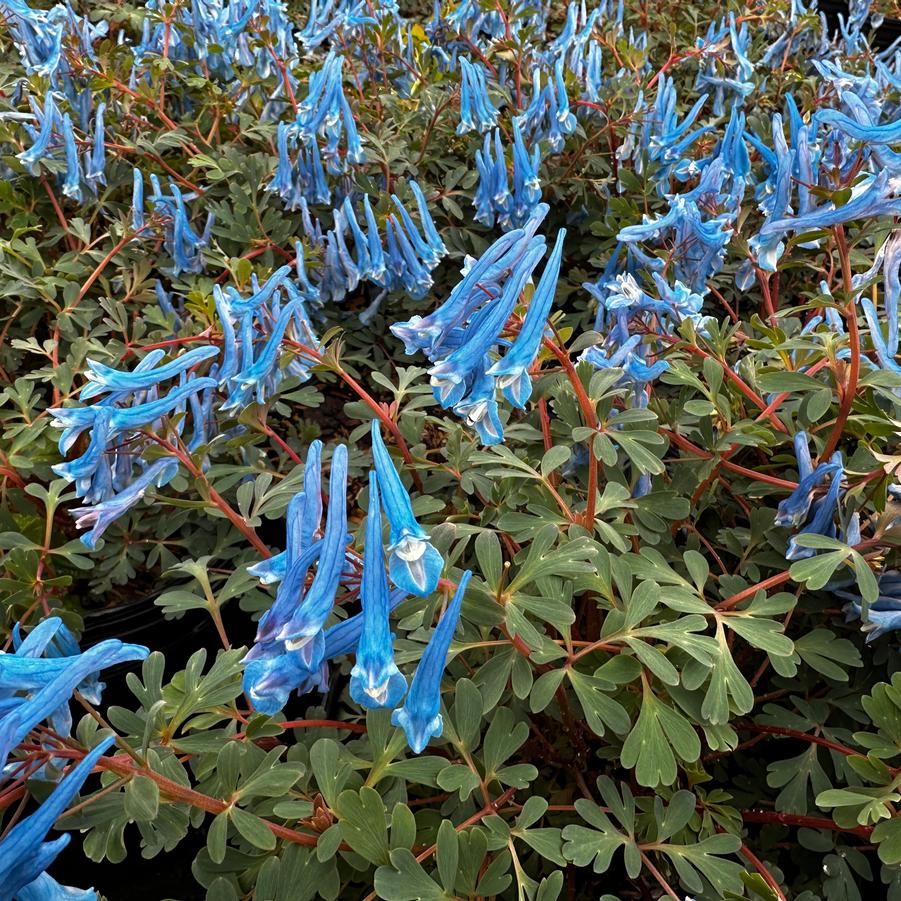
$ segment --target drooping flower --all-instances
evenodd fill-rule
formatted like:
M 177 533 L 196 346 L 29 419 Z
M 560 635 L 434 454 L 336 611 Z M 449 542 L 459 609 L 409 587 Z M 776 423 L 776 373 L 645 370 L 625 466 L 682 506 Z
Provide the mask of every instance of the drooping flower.
M 347 447 L 340 444 L 333 453 L 329 483 L 329 499 L 327 519 L 317 569 L 309 591 L 276 636 L 289 651 L 299 651 L 304 664 L 310 670 L 318 668 L 324 652 L 323 641 L 323 626 L 332 608 L 344 566 L 347 537 L 346 491 L 347 483 Z M 292 565 L 292 569 L 300 569 L 304 564 L 303 555 Z M 285 581 L 292 579 L 290 570 Z
M 488 369 L 488 374 L 496 377 L 498 387 L 502 389 L 505 397 L 515 408 L 523 409 L 531 394 L 532 387 L 528 371 L 538 352 L 547 327 L 546 323 L 554 298 L 559 273 L 566 230 L 562 228 L 558 233 L 554 248 L 548 260 L 530 303 L 521 328 L 512 346 L 502 358 Z
M 419 596 L 426 596 L 435 590 L 444 564 L 441 555 L 430 542 L 428 536 L 416 520 L 410 498 L 395 468 L 382 438 L 378 422 L 373 420 L 371 429 L 373 458 L 380 492 L 384 499 L 386 516 L 390 526 L 389 569 L 392 582 L 399 588 Z
M 213 346 L 202 346 L 191 350 L 174 359 L 167 364 L 157 367 L 136 369 L 130 372 L 117 370 L 89 358 L 86 361 L 88 369 L 85 375 L 89 382 L 80 393 L 79 398 L 84 401 L 107 392 L 132 392 L 148 390 L 161 382 L 178 376 L 202 362 L 217 356 L 220 350 Z
M 866 642 L 869 643 L 886 634 L 901 628 L 901 573 L 895 570 L 889 570 L 878 577 L 879 594 L 875 601 L 867 605 L 865 618 L 862 601 L 858 594 L 840 590 L 836 592 L 841 597 L 847 599 L 849 603 L 845 606 L 846 620 L 862 619 L 861 631 L 866 634 Z
M 464 594 L 471 575 L 471 571 L 464 571 L 454 596 L 441 618 L 424 650 L 412 680 L 403 706 L 392 713 L 392 724 L 403 728 L 410 748 L 416 754 L 420 754 L 432 737 L 439 737 L 443 730 L 443 720 L 440 712 L 441 702 L 441 682 L 446 664 L 447 655 L 458 622 Z
M 461 57 L 460 108 L 461 119 L 456 131 L 460 135 L 474 130 L 485 131 L 496 125 L 498 112 L 491 101 L 488 92 L 484 67 L 478 62 L 472 63 Z
M 822 462 L 814 470 L 811 459 L 806 431 L 799 431 L 793 439 L 800 477 L 799 483 L 789 496 L 780 502 L 775 520 L 775 525 L 797 527 L 806 520 L 812 503 L 815 490 L 829 478 L 842 471 L 840 454 L 828 462 Z
M 75 507 L 70 510 L 78 529 L 90 527 L 90 531 L 80 537 L 83 544 L 94 551 L 97 542 L 110 526 L 141 500 L 150 486 L 162 487 L 174 478 L 178 470 L 178 460 L 168 456 L 160 459 L 151 464 L 126 487 L 109 498 L 91 506 Z
M 51 842 L 44 842 L 47 833 L 78 792 L 100 758 L 114 743 L 114 737 L 110 736 L 100 741 L 66 776 L 35 812 L 16 823 L 0 842 L 0 901 L 6 901 L 54 898 L 47 891 L 62 888 L 52 880 L 43 879 L 38 885 L 34 884 L 70 841 L 71 837 L 67 832 Z
M 366 708 L 395 708 L 407 690 L 406 680 L 395 664 L 392 644 L 393 640 L 388 617 L 389 591 L 382 544 L 381 507 L 376 472 L 369 472 L 369 508 L 365 541 L 361 595 L 364 623 L 357 649 L 355 665 L 352 670 L 349 689 L 352 698 Z

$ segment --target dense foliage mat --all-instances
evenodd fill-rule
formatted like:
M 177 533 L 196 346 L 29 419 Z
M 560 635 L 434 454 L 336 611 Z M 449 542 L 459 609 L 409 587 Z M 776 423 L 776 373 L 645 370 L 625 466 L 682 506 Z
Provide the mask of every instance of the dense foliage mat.
M 224 901 L 515 899 L 901 899 L 901 574 L 898 570 L 901 239 L 901 51 L 872 40 L 889 8 L 854 0 L 836 24 L 800 0 L 737 4 L 436 0 L 433 10 L 381 0 L 147 0 L 35 6 L 0 0 L 0 611 L 0 901 L 98 897 L 93 889 L 64 889 L 51 874 L 72 832 L 95 863 L 197 852 L 184 896 Z M 128 864 L 92 870 L 104 897 L 132 897 Z M 155 610 L 173 641 L 136 634 L 129 610 Z M 85 626 L 103 620 L 124 623 L 117 638 Z

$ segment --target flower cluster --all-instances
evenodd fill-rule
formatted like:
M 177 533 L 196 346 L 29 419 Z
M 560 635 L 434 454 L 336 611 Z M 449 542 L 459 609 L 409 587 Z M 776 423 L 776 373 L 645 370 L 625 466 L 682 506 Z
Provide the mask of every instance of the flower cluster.
M 522 227 L 534 213 L 541 199 L 541 187 L 538 175 L 541 162 L 541 147 L 536 143 L 530 155 L 526 150 L 519 124 L 513 121 L 512 192 L 510 186 L 506 156 L 499 129 L 485 135 L 483 149 L 476 152 L 475 161 L 479 176 L 479 186 L 473 199 L 476 210 L 476 220 L 490 227 L 497 223 L 504 230 Z
M 394 720 L 405 729 L 412 750 L 419 754 L 431 736 L 441 735 L 440 683 L 447 651 L 457 622 L 468 575 L 461 581 L 453 601 L 438 624 L 408 691 L 406 681 L 394 662 L 389 613 L 409 595 L 427 596 L 436 589 L 444 563 L 441 556 L 417 521 L 409 497 L 374 421 L 371 429 L 374 470 L 369 473 L 369 508 L 362 561 L 347 549 L 347 447 L 339 444 L 332 453 L 326 517 L 322 528 L 321 464 L 322 444 L 315 440 L 307 452 L 303 489 L 290 500 L 287 513 L 286 550 L 249 568 L 264 584 L 279 583 L 275 600 L 260 620 L 254 645 L 245 657 L 244 687 L 257 710 L 271 715 L 284 707 L 293 689 L 303 693 L 315 688 L 324 691 L 328 685 L 328 661 L 356 650 L 356 662 L 351 675 L 350 695 L 364 707 L 395 709 Z M 341 584 L 358 585 L 362 612 L 326 629 L 325 625 L 332 613 Z M 389 524 L 388 565 L 386 570 L 382 534 L 382 503 Z M 388 574 L 396 590 L 389 591 Z
M 408 355 L 423 350 L 433 364 L 429 371 L 435 399 L 444 408 L 451 408 L 477 430 L 482 442 L 489 445 L 503 442 L 503 427 L 500 420 L 496 394 L 499 387 L 508 402 L 522 410 L 531 395 L 531 378 L 528 372 L 540 348 L 557 285 L 565 231 L 561 228 L 514 342 L 501 336 L 532 274 L 546 253 L 545 239 L 535 234 L 548 209 L 541 203 L 522 229 L 514 229 L 493 243 L 478 260 L 469 260 L 462 278 L 442 305 L 426 317 L 417 316 L 391 326 L 392 332 L 403 341 Z M 506 354 L 495 360 L 492 355 L 503 345 Z
M 21 820 L 0 839 L 0 897 L 5 901 L 45 901 L 56 898 L 75 897 L 90 901 L 97 901 L 94 890 L 81 891 L 61 886 L 45 871 L 71 839 L 68 833 L 46 844 L 43 839 L 58 817 L 69 804 L 101 757 L 113 745 L 114 737 L 105 737 L 75 766 L 62 777 L 60 771 L 67 761 L 53 759 L 53 752 L 70 736 L 72 723 L 69 700 L 76 691 L 93 704 L 99 703 L 104 685 L 96 678 L 102 669 L 126 662 L 143 660 L 149 653 L 146 647 L 113 640 L 103 641 L 84 652 L 80 651 L 73 635 L 58 617 L 48 617 L 22 638 L 17 628 L 14 653 L 0 652 L 0 771 L 19 776 L 23 770 L 16 759 L 9 756 L 38 724 L 47 722 L 45 748 L 51 762 L 29 773 L 31 778 L 52 779 L 60 783 L 35 812 Z
M 216 284 L 213 294 L 222 340 L 222 349 L 209 345 L 196 347 L 164 363 L 165 348 L 152 349 L 131 371 L 118 370 L 89 358 L 86 385 L 81 392 L 82 401 L 103 396 L 89 406 L 52 408 L 53 425 L 61 430 L 59 452 L 65 456 L 87 432 L 88 443 L 77 459 L 54 465 L 53 472 L 75 485 L 78 496 L 87 503 L 71 511 L 79 528 L 92 527 L 81 540 L 92 549 L 107 528 L 140 501 L 150 486 L 163 487 L 178 474 L 179 458 L 171 450 L 172 444 L 157 442 L 154 433 L 165 417 L 175 417 L 174 439 L 188 455 L 204 448 L 218 438 L 221 414 L 238 413 L 254 402 L 264 404 L 287 376 L 303 381 L 308 378 L 309 361 L 302 352 L 314 350 L 318 343 L 305 308 L 305 295 L 290 277 L 292 267 L 284 266 L 245 297 L 231 286 L 224 291 Z M 147 459 L 143 452 L 157 445 L 165 448 L 162 458 Z M 290 330 L 296 350 L 287 354 L 286 337 Z M 197 375 L 200 366 L 207 367 L 208 375 Z

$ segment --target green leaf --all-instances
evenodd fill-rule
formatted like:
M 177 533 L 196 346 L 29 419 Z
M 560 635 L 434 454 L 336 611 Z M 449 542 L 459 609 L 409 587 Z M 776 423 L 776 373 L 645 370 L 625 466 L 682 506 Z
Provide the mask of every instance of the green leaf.
M 124 803 L 126 813 L 130 819 L 138 822 L 151 821 L 158 816 L 160 793 L 157 783 L 149 777 L 139 775 L 131 779 L 126 785 L 124 794 L 125 798 Z
M 364 786 L 359 792 L 348 790 L 341 793 L 334 808 L 340 822 L 342 838 L 351 848 L 371 863 L 382 866 L 389 862 L 389 846 L 385 807 L 381 797 L 376 790 Z
M 646 682 L 638 720 L 624 742 L 620 760 L 623 766 L 635 770 L 635 778 L 639 785 L 652 788 L 674 784 L 677 775 L 676 756 L 688 763 L 696 761 L 700 755 L 700 740 L 688 720 L 680 713 L 657 698 Z
M 615 852 L 632 844 L 632 840 L 617 829 L 603 810 L 592 802 L 585 799 L 580 799 L 575 802 L 576 809 L 580 816 L 594 828 L 589 828 L 576 824 L 566 825 L 562 831 L 563 844 L 562 853 L 566 859 L 581 867 L 592 864 L 594 872 L 603 873 L 610 869 Z M 639 873 L 629 872 L 630 877 L 635 878 Z
M 444 820 L 438 830 L 436 860 L 440 882 L 446 892 L 452 895 L 457 875 L 459 860 L 459 845 L 456 831 L 450 821 Z
M 570 448 L 564 445 L 557 445 L 549 449 L 542 458 L 540 465 L 540 469 L 542 476 L 546 477 L 550 473 L 564 465 L 570 459 L 571 453 Z
M 229 813 L 226 811 L 215 816 L 209 826 L 206 839 L 206 846 L 211 859 L 215 863 L 222 863 L 226 856 Z
M 871 840 L 878 845 L 878 855 L 880 860 L 888 866 L 896 866 L 901 863 L 901 819 L 894 817 L 878 824 L 874 829 L 871 835 Z
M 254 815 L 237 807 L 231 807 L 227 812 L 240 835 L 250 844 L 254 847 L 266 851 L 272 850 L 276 844 L 276 838 L 260 817 Z
M 390 864 L 377 868 L 374 879 L 374 887 L 379 896 L 386 901 L 445 901 L 452 898 L 426 872 L 409 850 L 401 848 L 390 851 Z
M 630 721 L 625 710 L 619 703 L 608 696 L 609 683 L 591 676 L 580 673 L 572 668 L 567 668 L 567 674 L 583 710 L 587 722 L 592 731 L 603 737 L 608 727 L 616 734 L 623 734 L 629 729 Z
M 827 629 L 816 629 L 794 641 L 794 650 L 807 665 L 829 678 L 839 681 L 849 681 L 848 667 L 861 667 L 863 663 L 859 651 L 850 640 L 838 637 L 834 632 Z
M 477 536 L 475 542 L 475 549 L 481 573 L 492 592 L 496 592 L 500 586 L 502 569 L 502 556 L 499 538 L 496 532 L 490 531 L 482 531 Z
M 811 590 L 817 590 L 823 587 L 831 578 L 836 570 L 848 557 L 848 552 L 843 550 L 816 555 L 794 562 L 791 566 L 789 571 L 792 579 L 799 583 L 806 583 L 807 588 Z

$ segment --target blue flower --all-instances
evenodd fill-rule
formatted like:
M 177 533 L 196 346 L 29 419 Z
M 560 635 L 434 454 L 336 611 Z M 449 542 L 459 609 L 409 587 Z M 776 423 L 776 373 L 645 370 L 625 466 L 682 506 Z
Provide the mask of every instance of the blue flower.
M 816 501 L 813 506 L 812 515 L 808 523 L 798 534 L 817 534 L 832 538 L 836 535 L 834 519 L 838 509 L 842 488 L 843 468 L 840 463 L 840 455 L 834 455 L 833 460 L 838 459 L 839 463 L 838 469 L 834 472 L 830 486 L 825 496 Z M 801 546 L 797 541 L 797 536 L 793 536 L 789 539 L 788 548 L 785 555 L 787 560 L 792 561 L 811 557 L 816 553 L 815 549 Z
M 181 355 L 167 364 L 158 367 L 137 369 L 131 372 L 123 372 L 88 358 L 86 362 L 89 370 L 84 374 L 90 383 L 82 389 L 79 398 L 84 401 L 109 391 L 120 391 L 133 392 L 147 390 L 163 381 L 180 375 L 202 362 L 218 355 L 220 350 L 213 346 L 201 346 Z
M 458 622 L 464 594 L 471 575 L 471 571 L 465 571 L 462 576 L 454 596 L 441 618 L 424 650 L 411 683 L 403 707 L 392 713 L 392 724 L 403 728 L 410 748 L 416 754 L 420 754 L 432 737 L 439 737 L 443 730 L 443 720 L 440 712 L 441 702 L 441 682 L 446 663 L 447 654 Z
M 814 113 L 813 123 L 817 125 L 825 125 L 836 129 L 852 138 L 873 144 L 887 145 L 901 143 L 901 120 L 896 121 L 881 125 L 864 124 L 834 109 L 819 109 Z
M 773 271 L 782 252 L 782 238 L 790 232 L 796 233 L 811 232 L 830 228 L 836 225 L 859 219 L 901 215 L 901 198 L 892 196 L 896 190 L 895 181 L 885 169 L 876 175 L 853 187 L 851 199 L 842 205 L 826 203 L 803 215 L 792 217 L 776 217 L 766 220 L 758 235 L 749 242 L 758 254 L 758 266 L 768 271 Z
M 384 499 L 385 509 L 390 528 L 389 561 L 389 570 L 392 582 L 398 587 L 418 596 L 426 596 L 435 590 L 443 567 L 443 559 L 415 518 L 410 498 L 395 468 L 382 438 L 378 422 L 373 420 L 371 429 L 373 458 L 380 491 Z
M 447 300 L 432 313 L 425 317 L 415 316 L 408 321 L 393 324 L 389 329 L 405 343 L 405 352 L 410 355 L 421 348 L 430 358 L 436 353 L 451 330 L 462 323 L 472 312 L 475 304 L 483 303 L 487 296 L 476 287 L 493 266 L 499 261 L 525 236 L 521 228 L 506 234 L 493 243 L 472 266 L 461 282 L 453 289 Z
M 456 131 L 460 135 L 472 130 L 485 131 L 496 124 L 498 112 L 492 103 L 488 94 L 484 68 L 479 62 L 473 63 L 461 57 L 460 108 L 461 119 Z
M 428 370 L 436 400 L 445 408 L 452 406 L 462 398 L 466 388 L 466 382 L 494 344 L 519 299 L 526 282 L 544 254 L 544 246 L 542 242 L 530 247 L 515 264 L 503 288 L 501 296 L 490 300 L 485 308 L 485 312 L 470 324 L 459 347 L 437 363 Z
M 523 409 L 531 394 L 532 387 L 528 371 L 538 352 L 547 327 L 546 323 L 554 298 L 559 273 L 566 230 L 562 228 L 558 233 L 554 248 L 543 272 L 530 303 L 520 331 L 509 351 L 487 371 L 495 377 L 507 400 L 518 409 Z
M 356 654 L 356 663 L 352 670 L 349 690 L 353 700 L 367 708 L 395 708 L 407 690 L 406 680 L 395 664 L 392 644 L 393 639 L 388 618 L 389 591 L 382 544 L 381 509 L 376 472 L 369 472 L 369 508 L 365 541 L 361 595 L 364 623 Z
M 869 643 L 881 636 L 901 628 L 901 574 L 896 569 L 885 572 L 878 577 L 879 594 L 877 600 L 867 606 L 866 617 L 860 630 L 866 634 L 866 642 Z M 863 606 L 859 595 L 848 591 L 839 591 L 835 593 L 850 602 L 845 606 L 846 620 L 863 619 Z
M 347 470 L 347 447 L 340 444 L 333 454 L 330 473 L 328 514 L 317 569 L 308 592 L 287 622 L 276 635 L 277 640 L 284 641 L 287 651 L 300 651 L 305 664 L 310 670 L 318 667 L 324 653 L 322 628 L 333 606 L 345 562 L 345 548 L 348 540 L 346 506 Z M 291 569 L 299 569 L 304 563 L 302 555 L 293 565 Z M 291 578 L 290 571 L 285 581 Z
M 36 880 L 21 888 L 15 896 L 18 901 L 97 901 L 98 895 L 93 888 L 82 890 L 60 884 L 46 872 L 40 875 Z
M 78 792 L 99 759 L 114 744 L 114 736 L 104 739 L 74 767 L 36 811 L 13 826 L 0 843 L 0 901 L 13 901 L 14 897 L 29 898 L 19 893 L 37 880 L 70 841 L 71 835 L 65 834 L 50 842 L 43 842 L 47 833 Z M 32 898 L 47 898 L 48 895 L 34 894 L 34 890 L 53 888 L 45 881 L 32 891 Z
M 22 741 L 36 725 L 49 718 L 55 721 L 63 734 L 68 734 L 71 724 L 68 703 L 74 690 L 87 680 L 91 680 L 103 668 L 125 662 L 145 659 L 149 652 L 146 647 L 111 640 L 102 642 L 77 656 L 52 659 L 23 658 L 13 654 L 0 654 L 2 686 L 0 690 L 0 770 L 5 765 L 6 755 Z
M 98 104 L 96 112 L 92 146 L 85 173 L 86 180 L 92 184 L 106 184 L 105 173 L 105 149 L 104 118 L 106 104 L 102 102 Z
M 798 485 L 789 496 L 780 502 L 775 519 L 775 525 L 797 527 L 806 520 L 812 503 L 814 491 L 830 477 L 842 471 L 841 455 L 836 453 L 829 462 L 820 463 L 814 470 L 812 466 L 806 432 L 800 431 L 793 437 L 800 478 Z
M 62 119 L 62 128 L 67 169 L 63 187 L 63 194 L 80 203 L 82 201 L 81 182 L 81 168 L 71 121 L 69 114 L 65 113 Z
M 307 663 L 299 651 L 274 654 L 251 660 L 246 665 L 243 678 L 243 687 L 256 711 L 268 715 L 273 715 L 284 708 L 291 692 L 306 685 L 314 671 Z M 320 681 L 318 685 L 322 691 L 326 686 Z
M 296 300 L 289 303 L 282 309 L 262 351 L 252 365 L 243 367 L 233 376 L 233 381 L 238 387 L 238 391 L 232 394 L 223 406 L 223 411 L 242 407 L 247 392 L 255 392 L 257 403 L 264 403 L 267 393 L 267 388 L 272 381 L 279 359 L 284 334 L 288 327 L 294 320 L 295 315 L 300 309 L 300 301 Z
M 75 520 L 76 527 L 80 529 L 91 527 L 91 531 L 81 536 L 82 543 L 91 550 L 95 549 L 97 541 L 110 526 L 143 498 L 149 486 L 163 487 L 174 478 L 178 470 L 178 462 L 175 458 L 166 456 L 147 466 L 144 472 L 123 489 L 109 498 L 91 506 L 73 508 L 70 512 Z
M 145 223 L 144 216 L 144 182 L 143 175 L 139 169 L 133 168 L 133 175 L 132 208 L 132 229 L 137 232 L 143 228 Z
M 59 113 L 54 100 L 52 90 L 48 90 L 45 97 L 43 111 L 38 114 L 41 129 L 33 139 L 32 146 L 18 155 L 18 159 L 23 163 L 30 174 L 36 174 L 35 164 L 47 156 L 55 127 L 59 119 Z M 32 108 L 37 112 L 38 108 L 35 101 L 32 101 Z
M 282 553 L 249 568 L 249 572 L 268 584 L 286 579 L 290 572 L 292 581 L 299 581 L 298 585 L 280 587 L 272 607 L 261 617 L 257 632 L 256 641 L 270 640 L 285 626 L 298 603 L 308 568 L 314 561 L 310 557 L 321 522 L 322 506 L 321 483 L 321 459 L 322 443 L 316 439 L 309 447 L 304 470 L 304 488 L 293 497 L 289 503 L 287 513 L 286 549 Z M 297 567 L 297 563 L 307 555 L 306 566 Z
M 482 443 L 487 446 L 497 445 L 503 442 L 504 438 L 503 426 L 500 420 L 498 404 L 496 398 L 497 380 L 488 371 L 490 367 L 490 359 L 486 356 L 481 365 L 477 367 L 468 393 L 454 406 L 454 410 L 470 427 L 475 429 Z

